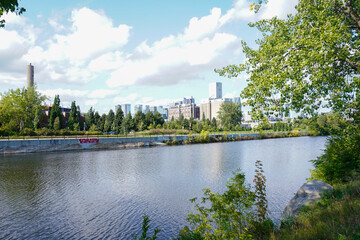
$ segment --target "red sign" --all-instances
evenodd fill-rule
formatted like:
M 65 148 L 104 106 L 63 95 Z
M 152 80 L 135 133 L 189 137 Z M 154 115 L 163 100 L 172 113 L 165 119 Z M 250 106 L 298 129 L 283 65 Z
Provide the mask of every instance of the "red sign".
M 99 139 L 78 139 L 80 144 L 89 143 L 99 143 Z

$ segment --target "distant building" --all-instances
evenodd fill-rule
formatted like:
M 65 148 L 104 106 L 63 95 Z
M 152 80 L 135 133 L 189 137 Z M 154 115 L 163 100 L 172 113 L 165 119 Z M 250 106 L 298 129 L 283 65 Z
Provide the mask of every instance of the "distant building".
M 218 120 L 218 111 L 219 111 L 222 104 L 224 103 L 228 103 L 233 102 L 233 99 L 231 98 L 223 98 L 219 99 L 209 99 L 209 101 L 205 103 L 200 104 L 200 118 L 202 119 L 203 114 L 205 117 L 205 119 L 209 119 L 211 120 L 214 118 Z M 240 110 L 241 110 L 241 105 L 239 106 Z
M 27 67 L 27 86 L 29 87 L 33 87 L 34 85 L 34 66 L 30 63 Z
M 220 82 L 214 82 L 209 84 L 209 99 L 221 99 L 222 97 L 222 83 Z
M 168 118 L 168 108 L 164 108 L 163 106 L 159 106 L 158 105 L 157 110 L 165 120 L 166 119 Z
M 121 104 L 121 108 L 124 113 L 124 116 L 126 116 L 130 113 L 131 115 L 131 104 Z
M 154 115 L 157 110 L 157 107 L 155 106 L 150 106 L 149 110 L 150 110 Z
M 145 114 L 150 111 L 150 106 L 149 105 L 145 105 L 143 108 L 143 113 Z
M 134 106 L 134 114 L 135 114 L 139 111 L 141 111 L 142 113 L 143 109 L 143 105 L 139 104 L 138 104 Z

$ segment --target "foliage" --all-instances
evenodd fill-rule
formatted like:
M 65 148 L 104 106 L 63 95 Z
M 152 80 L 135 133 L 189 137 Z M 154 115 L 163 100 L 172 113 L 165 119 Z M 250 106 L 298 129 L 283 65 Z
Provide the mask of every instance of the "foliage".
M 103 129 L 104 132 L 109 132 L 111 129 L 111 127 L 115 117 L 115 115 L 112 109 L 110 109 L 108 115 L 107 113 Z
M 252 49 L 243 41 L 243 48 L 247 60 L 243 64 L 227 66 L 221 70 L 217 70 L 221 75 L 236 77 L 242 72 L 249 73 L 248 85 L 242 93 L 242 98 L 247 99 L 247 104 L 253 107 L 252 116 L 262 118 L 263 114 L 272 111 L 288 113 L 290 109 L 307 114 L 313 114 L 317 112 L 321 105 L 325 102 L 327 106 L 337 111 L 345 112 L 349 109 L 353 108 L 360 85 L 359 74 L 360 51 L 358 50 L 360 45 L 360 13 L 359 1 L 323 0 L 300 0 L 296 8 L 298 12 L 294 15 L 290 15 L 284 20 L 276 18 L 260 21 L 249 25 L 257 28 L 263 35 L 263 39 L 256 40 L 258 45 L 257 50 Z
M 272 237 L 272 239 L 337 239 L 360 239 L 360 181 L 356 180 L 346 184 L 335 185 L 333 191 L 324 195 L 321 200 L 315 206 L 306 208 L 300 212 L 298 218 L 294 219 L 292 221 L 282 223 L 280 231 L 276 232 Z
M 89 129 L 94 123 L 95 125 L 95 111 L 91 106 L 90 108 L 85 116 L 85 123 L 86 129 Z
M 143 217 L 142 228 L 142 232 L 141 237 L 137 240 L 153 240 L 157 239 L 157 235 L 161 230 L 157 228 L 154 229 L 154 232 L 152 236 L 150 237 L 147 236 L 150 226 L 149 224 L 150 220 L 147 215 L 144 215 Z M 134 235 L 133 239 L 137 239 L 136 235 L 135 237 Z
M 0 17 L 4 14 L 6 14 L 10 12 L 13 12 L 19 15 L 26 11 L 24 8 L 21 7 L 20 8 L 17 0 L 1 0 L 0 3 Z M 0 19 L 0 28 L 5 26 L 5 21 L 4 19 Z
M 60 118 L 58 117 L 56 117 L 54 121 L 53 128 L 55 130 L 60 130 L 61 128 Z
M 245 175 L 242 173 L 234 173 L 234 177 L 229 180 L 226 186 L 227 190 L 222 194 L 218 193 L 214 193 L 209 189 L 203 189 L 204 196 L 199 204 L 196 198 L 189 200 L 195 203 L 195 207 L 196 213 L 189 213 L 187 220 L 191 227 L 186 227 L 179 233 L 179 239 L 251 239 L 255 238 L 262 239 L 266 238 L 273 227 L 272 222 L 267 217 L 267 204 L 265 190 L 265 186 L 266 180 L 264 176 L 261 163 L 257 161 L 256 168 L 257 170 L 255 178 L 256 184 L 255 191 L 252 191 L 250 185 L 245 183 Z M 256 214 L 253 210 L 256 205 Z
M 67 124 L 68 129 L 73 130 L 78 130 L 78 126 L 80 122 L 80 117 L 79 119 L 80 113 L 77 112 L 79 108 L 79 107 L 76 106 L 76 102 L 74 100 L 71 105 L 71 109 L 69 114 L 68 125 Z M 78 124 L 77 126 L 74 124 Z
M 339 133 L 341 134 L 343 130 L 346 126 L 346 122 L 343 116 L 338 113 L 333 112 L 325 114 L 321 114 L 317 116 L 312 117 L 308 123 L 308 126 L 309 130 L 315 131 L 318 135 L 335 135 Z
M 59 118 L 60 129 L 62 126 L 61 127 L 62 119 L 62 115 L 60 107 L 60 99 L 59 95 L 55 95 L 54 101 L 52 106 L 51 108 L 49 122 L 49 128 L 52 129 L 54 128 L 54 122 L 56 118 Z
M 29 88 L 15 89 L 16 90 L 11 89 L 7 92 L 1 93 L 0 112 L 0 125 L 2 130 L 8 134 L 12 134 L 20 131 L 25 128 L 33 128 L 34 124 L 33 120 L 42 108 L 42 104 L 46 97 L 37 92 L 33 86 Z
M 115 133 L 119 133 L 122 132 L 122 128 L 121 127 L 123 122 L 124 116 L 124 114 L 121 108 L 119 107 L 116 112 L 114 120 L 111 126 L 112 131 L 117 132 Z
M 222 103 L 218 112 L 218 117 L 220 120 L 222 126 L 230 129 L 233 126 L 235 129 L 235 126 L 241 123 L 242 114 L 241 112 L 241 108 L 240 104 L 229 102 L 224 102 L 226 103 Z
M 360 130 L 358 126 L 349 125 L 345 131 L 344 135 L 333 136 L 333 137 L 329 139 L 324 154 L 313 161 L 315 168 L 312 172 L 312 178 L 321 179 L 325 181 L 330 183 L 341 182 L 349 181 L 355 175 L 360 175 Z

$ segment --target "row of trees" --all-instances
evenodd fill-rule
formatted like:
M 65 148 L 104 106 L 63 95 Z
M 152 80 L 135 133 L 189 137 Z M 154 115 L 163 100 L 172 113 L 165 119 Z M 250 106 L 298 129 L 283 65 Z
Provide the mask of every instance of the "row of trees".
M 198 121 L 193 118 L 187 119 L 182 115 L 177 119 L 172 118 L 167 124 L 159 112 L 153 113 L 149 111 L 145 114 L 140 111 L 135 114 L 133 118 L 129 113 L 126 117 L 120 108 L 115 111 L 111 110 L 106 114 L 101 115 L 91 107 L 85 115 L 85 127 L 82 119 L 80 108 L 75 101 L 72 102 L 69 116 L 63 115 L 60 97 L 56 94 L 48 117 L 44 116 L 44 102 L 47 98 L 36 91 L 35 87 L 12 90 L 1 94 L 0 111 L 0 130 L 2 135 L 15 135 L 22 132 L 25 129 L 35 130 L 41 128 L 46 128 L 56 130 L 64 129 L 76 131 L 83 130 L 122 133 L 128 133 L 131 131 L 142 131 L 155 128 L 172 129 L 182 129 L 193 130 L 197 132 L 204 130 L 214 131 L 229 130 L 240 130 L 239 125 L 241 121 L 241 113 L 239 104 L 227 103 L 222 105 L 219 112 L 219 122 L 214 118 L 210 120 L 203 117 L 201 121 Z

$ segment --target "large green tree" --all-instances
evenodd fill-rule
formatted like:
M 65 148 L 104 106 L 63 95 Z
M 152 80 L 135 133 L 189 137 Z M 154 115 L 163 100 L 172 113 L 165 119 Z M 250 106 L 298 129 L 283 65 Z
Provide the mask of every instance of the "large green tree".
M 1 18 L 3 14 L 6 14 L 10 12 L 13 12 L 17 14 L 21 14 L 26 11 L 24 8 L 21 7 L 20 8 L 17 0 L 0 0 L 0 28 L 5 26 L 5 20 Z
M 252 117 L 264 118 L 263 113 L 270 113 L 274 111 L 288 113 L 290 109 L 309 115 L 316 115 L 322 106 L 329 107 L 334 111 L 348 116 L 353 121 L 348 121 L 347 127 L 339 130 L 331 139 L 326 147 L 325 154 L 314 161 L 315 168 L 312 174 L 313 177 L 322 179 L 331 183 L 337 181 L 347 181 L 360 172 L 360 132 L 359 128 L 360 116 L 360 77 L 360 0 L 299 0 L 295 14 L 289 15 L 284 19 L 273 18 L 268 20 L 262 20 L 250 25 L 258 28 L 264 38 L 257 40 L 258 45 L 254 50 L 243 41 L 243 50 L 247 58 L 242 64 L 232 65 L 216 71 L 225 76 L 235 77 L 244 72 L 248 75 L 248 84 L 242 93 L 242 96 L 252 108 Z M 257 12 L 261 4 L 254 7 Z
M 218 117 L 222 126 L 230 129 L 231 128 L 235 128 L 235 126 L 241 123 L 242 114 L 241 111 L 240 104 L 230 102 L 226 102 L 222 104 L 221 104 L 220 108 L 218 112 Z
M 79 130 L 75 127 L 78 126 L 79 126 L 79 120 L 78 115 L 81 114 L 77 112 L 78 110 L 78 106 L 77 108 L 76 103 L 74 100 L 71 105 L 71 110 L 70 110 L 68 122 L 67 127 L 71 130 Z
M 1 98 L 0 107 L 0 122 L 1 128 L 9 130 L 11 132 L 15 132 L 20 131 L 25 128 L 34 128 L 34 120 L 36 115 L 40 116 L 39 112 L 42 108 L 42 105 L 46 97 L 37 92 L 34 87 L 19 89 L 12 89 L 7 92 L 0 94 Z
M 258 47 L 252 49 L 243 41 L 243 50 L 246 56 L 245 63 L 227 66 L 221 70 L 217 70 L 220 74 L 235 77 L 244 72 L 248 74 L 248 86 L 242 91 L 242 96 L 253 109 L 252 116 L 261 117 L 262 113 L 275 111 L 288 113 L 290 109 L 307 114 L 315 114 L 323 104 L 335 110 L 343 112 L 353 109 L 360 96 L 359 92 L 360 40 L 360 1 L 356 0 L 300 0 L 296 7 L 297 13 L 284 19 L 273 18 L 269 20 L 262 20 L 250 25 L 257 28 L 263 35 L 262 39 L 257 40 Z
M 124 114 L 121 108 L 117 108 L 114 120 L 111 127 L 112 131 L 119 133 L 122 131 L 122 128 L 121 128 L 124 117 Z
M 60 126 L 61 129 L 62 125 L 61 127 L 62 120 L 62 116 L 60 103 L 60 99 L 59 95 L 55 95 L 54 101 L 52 106 L 51 108 L 49 120 L 49 127 L 50 129 L 54 128 L 54 122 L 57 117 L 59 118 Z

